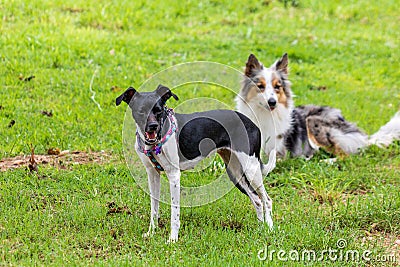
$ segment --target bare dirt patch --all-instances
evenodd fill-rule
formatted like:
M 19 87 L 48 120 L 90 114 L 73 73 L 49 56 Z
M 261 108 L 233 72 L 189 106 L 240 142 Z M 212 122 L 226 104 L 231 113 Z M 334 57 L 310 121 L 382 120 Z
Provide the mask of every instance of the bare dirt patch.
M 61 169 L 65 169 L 70 166 L 79 164 L 83 164 L 96 163 L 100 164 L 109 162 L 113 158 L 112 155 L 103 151 L 101 152 L 66 151 L 65 151 L 61 151 L 58 155 L 34 155 L 34 160 L 38 166 L 43 165 L 47 165 L 55 167 Z M 30 164 L 31 155 L 24 155 L 11 158 L 4 158 L 0 160 L 0 171 L 6 171 L 11 169 L 22 168 L 27 168 Z
M 113 201 L 114 202 L 109 202 L 107 205 L 109 209 L 107 212 L 107 215 L 119 213 L 124 213 L 129 215 L 133 215 L 132 214 L 131 210 L 126 206 L 122 206 L 124 207 L 119 206 Z

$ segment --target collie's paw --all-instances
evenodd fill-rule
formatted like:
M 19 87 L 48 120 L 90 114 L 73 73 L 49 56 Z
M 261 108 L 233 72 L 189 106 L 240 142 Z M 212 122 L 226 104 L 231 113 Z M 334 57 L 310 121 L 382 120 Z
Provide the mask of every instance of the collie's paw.
M 337 162 L 337 158 L 330 158 L 321 160 L 319 161 L 327 164 L 332 165 Z

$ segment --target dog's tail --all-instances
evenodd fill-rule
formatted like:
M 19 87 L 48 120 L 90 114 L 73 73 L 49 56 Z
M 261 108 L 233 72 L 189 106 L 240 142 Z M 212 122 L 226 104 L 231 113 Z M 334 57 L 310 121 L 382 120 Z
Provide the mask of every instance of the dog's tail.
M 337 131 L 332 137 L 335 141 L 337 143 L 336 152 L 341 153 L 339 152 L 343 152 L 346 154 L 353 154 L 357 153 L 362 149 L 367 146 L 368 142 L 368 136 L 360 131 L 356 131 L 347 133 L 343 133 L 342 131 Z
M 268 162 L 267 164 L 263 164 L 260 160 L 260 162 L 262 173 L 265 177 L 266 176 L 276 167 L 276 150 L 274 149 L 270 152 Z
M 400 112 L 399 110 L 389 122 L 380 128 L 378 132 L 377 132 L 371 136 L 370 137 L 368 141 L 368 145 L 376 145 L 379 147 L 384 147 L 389 146 L 392 142 L 396 140 L 400 140 Z
M 329 112 L 327 115 L 320 116 L 320 115 L 309 116 L 306 120 L 307 133 L 309 141 L 313 148 L 314 149 L 321 147 L 330 152 L 336 154 L 352 154 L 356 153 L 361 149 L 367 146 L 368 142 L 368 136 L 362 132 L 353 124 L 347 121 L 339 114 L 332 113 L 332 116 Z

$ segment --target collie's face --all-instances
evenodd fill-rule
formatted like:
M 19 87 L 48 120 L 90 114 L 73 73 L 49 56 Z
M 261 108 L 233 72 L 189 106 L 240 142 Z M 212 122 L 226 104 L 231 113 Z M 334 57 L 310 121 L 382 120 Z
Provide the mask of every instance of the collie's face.
M 272 111 L 281 106 L 288 108 L 291 101 L 291 96 L 290 83 L 287 78 L 288 72 L 288 58 L 286 53 L 277 61 L 268 68 L 265 68 L 257 59 L 253 54 L 251 54 L 246 64 L 245 75 L 244 85 L 242 91 L 243 96 L 247 102 L 252 102 L 268 110 Z

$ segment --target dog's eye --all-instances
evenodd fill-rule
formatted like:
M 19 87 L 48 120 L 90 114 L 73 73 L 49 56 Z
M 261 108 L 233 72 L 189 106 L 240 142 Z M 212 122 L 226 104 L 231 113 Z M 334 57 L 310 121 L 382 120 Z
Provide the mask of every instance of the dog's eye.
M 282 86 L 280 83 L 277 83 L 274 88 L 276 91 L 280 91 L 280 90 Z
M 256 84 L 257 86 L 261 91 L 262 93 L 265 89 L 265 85 L 262 83 L 258 83 Z

